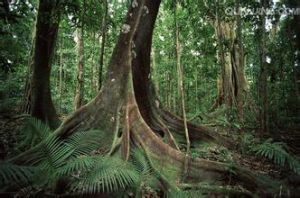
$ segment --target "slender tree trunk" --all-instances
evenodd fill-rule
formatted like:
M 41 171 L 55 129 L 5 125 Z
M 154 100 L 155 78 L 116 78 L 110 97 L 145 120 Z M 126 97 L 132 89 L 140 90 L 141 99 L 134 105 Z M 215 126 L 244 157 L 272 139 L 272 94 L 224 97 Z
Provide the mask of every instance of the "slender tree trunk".
M 166 74 L 167 76 L 167 92 L 166 90 L 167 98 L 167 109 L 170 110 L 172 109 L 172 88 L 171 84 L 172 80 L 171 79 L 171 75 L 169 71 L 168 70 Z
M 104 59 L 105 51 L 106 36 L 107 32 L 107 26 L 108 8 L 108 1 L 106 0 L 103 1 L 104 5 L 104 15 L 102 21 L 101 39 L 100 59 L 99 62 L 99 74 L 98 89 L 100 90 L 102 86 L 103 76 Z
M 155 48 L 152 48 L 151 57 L 152 63 L 151 61 L 152 65 L 152 77 L 155 76 L 157 76 L 158 75 L 156 62 L 156 53 Z M 155 88 L 158 95 L 160 92 L 160 87 L 159 82 L 156 81 L 158 80 L 151 78 L 157 82 L 154 82 Z
M 83 31 L 83 27 L 79 28 L 77 28 L 75 35 L 75 37 L 77 53 L 78 62 L 77 67 L 77 80 L 76 91 L 75 95 L 74 106 L 75 110 L 76 110 L 82 106 L 84 102 L 83 99 L 84 101 L 84 48 Z
M 179 36 L 180 36 L 177 18 L 177 1 L 175 1 L 175 18 L 174 16 L 175 21 L 176 41 L 176 60 L 178 79 L 178 83 L 179 91 L 178 95 L 180 96 L 181 102 L 181 107 L 183 118 L 184 123 L 184 127 L 186 142 L 186 155 L 184 165 L 184 174 L 187 174 L 188 168 L 188 159 L 190 152 L 190 142 L 189 133 L 188 129 L 186 112 L 185 97 L 185 93 L 183 81 L 183 69 L 181 63 L 181 50 L 182 50 Z
M 31 102 L 31 115 L 49 124 L 50 128 L 55 128 L 59 122 L 51 97 L 50 82 L 51 64 L 55 46 L 59 24 L 60 17 L 59 4 L 59 0 L 40 0 L 39 4 L 37 21 L 36 28 L 36 36 L 34 49 L 33 62 L 33 72 L 31 82 L 30 94 Z
M 96 43 L 97 43 L 96 40 L 96 35 L 94 31 L 93 36 L 93 43 L 94 41 L 93 50 L 92 60 L 91 77 L 91 88 L 93 92 L 93 94 L 97 93 L 98 87 L 97 88 L 98 78 L 98 72 L 97 67 L 98 65 L 95 60 L 95 51 L 94 53 L 96 46 L 95 42 Z
M 295 94 L 297 98 L 298 102 L 300 99 L 300 56 L 300 15 L 295 15 L 290 17 L 292 17 L 290 24 L 291 27 L 289 28 L 291 29 L 293 34 L 291 35 L 290 36 L 290 40 L 292 41 L 293 47 L 295 51 L 295 65 L 293 73 L 294 75 L 295 90 Z M 300 7 L 300 2 L 296 0 L 288 0 L 287 2 L 287 6 L 290 8 L 295 9 Z
M 21 113 L 30 114 L 31 112 L 31 85 L 33 69 L 34 61 L 34 51 L 36 36 L 36 28 L 37 18 L 36 16 L 35 22 L 32 29 L 32 34 L 31 47 L 29 55 L 27 71 L 26 76 L 26 80 L 24 88 L 24 94 L 21 109 L 20 108 Z
M 35 35 L 32 40 L 32 45 L 30 53 L 30 57 L 28 61 L 28 65 L 27 69 L 26 80 L 24 89 L 24 93 L 23 100 L 21 108 L 21 113 L 30 114 L 31 112 L 31 84 L 33 68 L 34 63 L 33 54 L 34 47 Z M 35 33 L 35 29 L 34 27 L 34 31 Z
M 64 75 L 63 76 L 64 72 L 64 61 L 63 56 L 64 58 L 63 51 L 63 36 L 61 39 L 60 52 L 60 56 L 59 73 L 59 105 L 60 111 L 62 111 L 62 107 L 63 91 L 63 87 L 64 77 L 63 79 Z
M 237 80 L 236 93 L 236 97 L 237 107 L 238 117 L 240 122 L 243 123 L 244 119 L 244 112 L 245 96 L 247 92 L 247 81 L 245 75 L 245 59 L 243 42 L 242 31 L 242 24 L 241 17 L 240 15 L 236 15 L 236 41 L 233 49 L 234 57 L 234 62 L 236 69 Z M 236 0 L 236 10 L 240 9 L 240 0 Z
M 196 99 L 195 97 L 196 110 L 197 115 L 199 111 L 199 104 L 198 89 L 198 67 L 196 67 L 196 71 L 195 84 L 195 93 Z
M 262 135 L 264 134 L 268 134 L 269 132 L 269 123 L 268 104 L 268 87 L 267 89 L 268 84 L 267 83 L 268 71 L 266 59 L 267 54 L 266 43 L 266 38 L 267 40 L 265 26 L 266 22 L 266 18 L 265 14 L 262 15 L 260 15 L 259 36 L 259 48 L 260 66 L 260 70 L 258 84 L 258 91 L 260 107 L 259 115 L 260 125 L 260 130 Z M 261 0 L 260 3 L 263 8 L 267 8 L 268 2 L 268 0 Z

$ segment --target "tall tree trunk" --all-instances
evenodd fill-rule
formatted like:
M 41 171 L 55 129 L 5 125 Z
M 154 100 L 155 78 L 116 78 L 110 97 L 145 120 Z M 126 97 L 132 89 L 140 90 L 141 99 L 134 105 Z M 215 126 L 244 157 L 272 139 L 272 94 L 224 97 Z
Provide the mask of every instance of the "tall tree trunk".
M 99 58 L 99 72 L 98 89 L 100 90 L 102 86 L 103 76 L 104 59 L 105 51 L 106 36 L 107 32 L 107 27 L 108 9 L 108 1 L 106 0 L 103 1 L 104 11 L 104 15 L 102 21 L 101 39 L 100 60 Z
M 235 102 L 234 89 L 233 82 L 235 82 L 235 76 L 233 76 L 233 72 L 231 62 L 230 45 L 231 47 L 232 43 L 231 39 L 233 35 L 232 25 L 231 22 L 227 22 L 221 21 L 218 11 L 217 10 L 216 17 L 215 26 L 215 30 L 217 35 L 218 45 L 219 47 L 218 56 L 221 67 L 221 76 L 218 82 L 219 83 L 218 98 L 218 102 L 217 106 L 224 104 L 228 107 L 232 107 L 233 103 Z M 225 46 L 225 43 L 229 43 L 228 46 Z
M 59 2 L 58 0 L 40 0 L 39 3 L 38 14 L 36 26 L 36 35 L 34 48 L 33 63 L 33 72 L 31 82 L 30 94 L 31 102 L 31 115 L 49 124 L 50 128 L 55 128 L 59 122 L 51 97 L 50 82 L 51 64 L 55 46 L 59 24 L 60 19 Z
M 236 39 L 233 50 L 234 56 L 234 62 L 231 64 L 235 64 L 236 73 L 237 77 L 236 88 L 236 98 L 237 106 L 238 118 L 241 123 L 243 123 L 244 119 L 244 113 L 245 95 L 247 94 L 248 86 L 248 85 L 245 74 L 245 58 L 243 42 L 242 28 L 242 24 L 241 15 L 236 15 Z M 240 0 L 236 0 L 236 10 L 240 10 Z
M 215 31 L 217 36 L 218 44 L 218 57 L 221 67 L 221 75 L 219 80 L 218 78 L 218 97 L 216 102 L 213 108 L 217 107 L 224 104 L 230 109 L 236 106 L 238 115 L 240 121 L 243 121 L 244 96 L 248 90 L 247 81 L 245 76 L 244 67 L 244 53 L 242 39 L 242 33 L 241 31 L 242 27 L 240 15 L 236 17 L 236 20 L 232 21 L 225 21 L 221 20 L 218 11 L 216 13 L 216 19 L 214 23 Z M 237 0 L 236 5 L 237 9 L 239 6 L 239 1 Z M 234 30 L 236 26 L 236 32 Z
M 171 81 L 172 83 L 171 76 L 171 75 L 169 71 L 168 70 L 166 74 L 167 78 L 166 76 L 167 82 L 167 87 L 166 92 L 167 104 L 166 106 L 168 110 L 171 110 L 172 108 L 172 88 Z
M 196 110 L 197 115 L 199 112 L 199 104 L 198 89 L 198 67 L 196 67 L 196 71 L 195 82 L 195 96 Z
M 93 43 L 94 41 L 93 48 L 92 60 L 91 77 L 91 86 L 92 92 L 93 94 L 97 93 L 98 89 L 97 85 L 98 81 L 98 64 L 96 60 L 95 62 L 95 56 L 96 42 L 97 44 L 96 39 L 97 41 L 95 32 L 93 32 Z
M 295 90 L 295 94 L 297 98 L 298 102 L 300 99 L 300 55 L 300 15 L 293 15 L 295 16 L 291 16 L 291 21 L 289 25 L 290 26 L 289 29 L 290 29 L 292 33 L 290 36 L 290 40 L 292 41 L 293 47 L 295 51 L 295 67 L 293 72 L 294 76 Z M 287 7 L 294 9 L 295 9 L 300 7 L 300 2 L 296 0 L 287 0 Z
M 155 79 L 154 80 L 153 76 L 157 76 L 158 75 L 156 61 L 156 55 L 155 48 L 152 48 L 151 57 L 152 74 L 151 76 L 154 81 Z M 158 82 L 157 81 L 156 79 L 155 85 L 155 89 L 159 95 L 160 90 L 160 86 Z
M 60 111 L 62 111 L 62 107 L 63 91 L 63 87 L 64 77 L 63 79 L 64 75 L 63 76 L 64 72 L 64 61 L 63 56 L 64 58 L 63 51 L 63 46 L 64 48 L 63 41 L 63 36 L 61 39 L 60 49 L 61 47 L 59 57 L 60 61 L 58 62 L 60 62 L 59 67 L 59 105 Z
M 266 34 L 265 26 L 266 22 L 266 18 L 265 14 L 261 14 L 263 15 L 260 15 L 259 34 L 259 48 L 260 66 L 260 70 L 258 82 L 258 91 L 260 107 L 259 111 L 260 129 L 261 134 L 268 134 L 269 132 L 269 123 L 268 104 L 268 87 L 267 89 L 268 84 L 267 83 L 268 71 L 266 59 L 267 58 L 266 39 L 267 39 Z M 268 4 L 268 0 L 261 0 L 260 3 L 263 8 L 267 8 Z
M 21 113 L 30 114 L 31 112 L 31 86 L 32 76 L 34 61 L 34 56 L 33 58 L 34 51 L 35 37 L 36 29 L 35 25 L 33 29 L 34 29 L 33 33 L 32 44 L 29 56 L 27 68 L 26 79 L 24 89 L 24 94 L 21 109 L 20 108 Z
M 175 8 L 174 13 L 175 11 L 175 18 L 174 16 L 175 21 L 176 41 L 176 62 L 178 78 L 178 83 L 179 91 L 178 95 L 180 96 L 181 102 L 181 107 L 183 118 L 184 123 L 184 127 L 186 142 L 186 155 L 184 165 L 184 175 L 187 173 L 188 169 L 188 160 L 187 162 L 190 152 L 190 142 L 189 133 L 188 129 L 186 112 L 185 97 L 185 93 L 183 81 L 183 69 L 181 63 L 181 52 L 182 48 L 181 48 L 179 28 L 177 18 L 177 1 L 175 1 Z
M 79 28 L 77 28 L 75 35 L 76 46 L 78 62 L 77 67 L 77 81 L 75 97 L 74 102 L 74 106 L 75 110 L 76 110 L 82 106 L 84 101 L 83 102 L 84 98 L 84 48 L 83 31 L 83 27 Z

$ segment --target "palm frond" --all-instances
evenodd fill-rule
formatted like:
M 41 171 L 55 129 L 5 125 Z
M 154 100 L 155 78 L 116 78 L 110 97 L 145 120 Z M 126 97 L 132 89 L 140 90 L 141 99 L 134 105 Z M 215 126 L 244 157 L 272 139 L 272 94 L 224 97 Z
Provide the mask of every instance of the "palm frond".
M 65 165 L 57 169 L 56 174 L 59 177 L 67 176 L 71 176 L 77 174 L 81 172 L 85 172 L 91 170 L 96 162 L 97 158 L 98 157 L 92 156 L 81 156 L 79 157 L 74 159 L 70 159 Z M 78 176 L 79 178 L 79 175 Z
M 34 177 L 34 184 L 42 188 L 49 187 L 53 187 L 62 178 L 69 177 L 71 190 L 77 193 L 87 194 L 99 192 L 113 192 L 137 184 L 141 181 L 140 177 L 141 173 L 147 174 L 151 170 L 149 163 L 141 154 L 135 153 L 136 162 L 140 162 L 138 166 L 133 165 L 132 163 L 126 162 L 119 158 L 113 157 L 96 156 L 92 155 L 92 151 L 97 150 L 103 141 L 107 145 L 107 138 L 104 137 L 105 133 L 96 130 L 76 133 L 66 139 L 62 140 L 50 131 L 48 127 L 36 119 L 31 119 L 26 130 L 32 131 L 27 134 L 30 138 L 35 138 L 34 142 L 38 141 L 38 149 L 34 156 L 30 156 L 30 164 L 34 165 L 36 171 L 31 175 L 27 172 L 22 173 L 23 168 L 18 171 L 14 171 L 17 167 L 13 166 L 7 171 L 0 172 L 6 182 L 11 178 L 17 181 L 24 180 L 29 177 Z
M 79 132 L 74 134 L 65 141 L 65 142 L 68 146 L 74 150 L 73 154 L 72 154 L 74 157 L 82 155 L 87 155 L 91 153 L 93 151 L 99 148 L 99 145 L 101 145 L 101 141 L 105 141 L 104 133 L 103 133 L 99 130 L 91 130 L 89 131 Z
M 253 146 L 251 150 L 256 153 L 256 155 L 262 156 L 271 160 L 276 164 L 280 166 L 283 166 L 288 165 L 290 169 L 294 171 L 296 173 L 300 173 L 300 168 L 299 161 L 295 158 L 290 155 L 285 149 L 286 145 L 284 143 L 278 142 L 272 142 L 272 139 L 267 139 L 266 141 L 260 144 L 257 144 Z
M 40 149 L 36 156 L 35 161 L 31 162 L 34 164 L 37 164 L 43 168 L 46 169 L 53 169 L 58 168 L 63 165 L 63 164 L 68 157 L 72 154 L 73 150 L 61 141 L 55 135 L 51 135 L 45 139 L 42 143 L 40 147 Z
M 130 161 L 142 175 L 148 175 L 152 173 L 153 171 L 153 170 L 150 163 L 146 157 L 145 156 L 145 152 L 139 149 L 134 149 L 132 152 L 131 158 Z
M 80 180 L 74 184 L 74 190 L 83 193 L 93 194 L 99 192 L 112 192 L 133 185 L 139 181 L 139 175 L 138 171 L 136 171 L 132 165 L 118 158 L 112 157 L 101 157 L 101 156 L 96 159 L 93 167 L 85 173 L 79 174 Z
M 21 184 L 28 183 L 30 182 L 35 172 L 35 170 L 33 167 L 21 166 L 16 165 L 6 162 L 0 162 L 0 186 L 3 186 L 10 183 L 17 183 Z
M 67 162 L 67 161 L 72 154 L 73 152 L 72 148 L 69 147 L 62 141 L 54 135 L 51 135 L 42 142 L 41 146 L 39 151 L 35 157 L 32 162 L 37 168 L 38 171 L 36 172 L 35 179 L 35 183 L 39 186 L 54 186 L 57 181 L 61 178 L 57 176 L 56 172 L 59 168 L 64 166 Z
M 41 120 L 34 118 L 31 117 L 30 119 L 29 117 L 25 125 L 25 126 L 21 131 L 21 138 L 20 136 L 21 141 L 19 147 L 19 148 L 28 147 L 32 147 L 34 146 L 48 137 L 52 132 L 48 125 L 44 124 Z

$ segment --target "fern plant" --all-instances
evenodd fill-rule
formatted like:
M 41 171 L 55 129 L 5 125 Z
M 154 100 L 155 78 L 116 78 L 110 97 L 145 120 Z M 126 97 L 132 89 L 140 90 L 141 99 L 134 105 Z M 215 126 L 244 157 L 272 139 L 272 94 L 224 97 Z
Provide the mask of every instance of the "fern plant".
M 119 158 L 107 156 L 95 155 L 96 151 L 101 143 L 101 141 L 107 141 L 101 131 L 97 130 L 76 133 L 68 138 L 63 140 L 59 138 L 43 123 L 34 119 L 30 119 L 26 129 L 30 138 L 25 138 L 24 143 L 25 148 L 27 143 L 31 146 L 37 145 L 39 149 L 28 160 L 29 167 L 18 166 L 4 162 L 0 164 L 0 176 L 1 184 L 6 185 L 19 183 L 22 187 L 28 187 L 33 186 L 40 189 L 52 189 L 60 179 L 67 177 L 69 180 L 69 191 L 80 194 L 87 194 L 101 192 L 111 192 L 131 186 L 140 181 L 140 171 L 131 163 L 125 162 Z
M 267 158 L 271 160 L 276 164 L 280 166 L 284 166 L 286 165 L 292 170 L 296 173 L 300 174 L 300 165 L 298 160 L 290 155 L 285 149 L 285 144 L 280 142 L 271 142 L 274 140 L 270 139 L 267 139 L 266 141 L 260 144 L 256 144 L 250 149 L 257 154 L 256 155 L 262 156 Z
M 19 139 L 20 141 L 18 145 L 18 149 L 25 150 L 30 148 L 34 146 L 40 142 L 48 137 L 52 132 L 50 128 L 45 124 L 41 121 L 35 118 L 29 117 L 31 118 L 28 118 L 25 124 L 25 125 L 20 132 L 20 136 Z
M 146 153 L 142 150 L 136 148 L 131 151 L 131 157 L 129 161 L 130 163 L 134 165 L 135 169 L 139 172 L 140 178 L 137 184 L 138 185 L 133 186 L 136 194 L 135 197 L 142 197 L 143 193 L 150 194 L 155 193 L 152 189 L 157 189 L 160 183 L 159 179 L 160 175 L 153 169 L 151 163 L 148 159 Z
M 19 166 L 6 162 L 0 162 L 0 186 L 2 186 L 3 187 L 11 182 L 13 182 L 17 184 L 27 184 L 31 181 L 35 171 L 34 167 L 24 166 Z
M 125 189 L 126 187 L 135 185 L 139 180 L 139 172 L 129 163 L 125 162 L 119 158 L 113 157 L 94 157 L 93 162 L 89 164 L 85 162 L 85 168 L 89 168 L 82 171 L 77 171 L 83 169 L 77 169 L 76 174 L 77 179 L 72 185 L 72 190 L 77 192 L 91 194 L 99 192 L 112 192 L 117 191 L 121 189 Z M 64 167 L 69 169 L 68 165 Z M 89 161 L 91 159 L 85 158 Z M 79 163 L 82 164 L 82 162 Z

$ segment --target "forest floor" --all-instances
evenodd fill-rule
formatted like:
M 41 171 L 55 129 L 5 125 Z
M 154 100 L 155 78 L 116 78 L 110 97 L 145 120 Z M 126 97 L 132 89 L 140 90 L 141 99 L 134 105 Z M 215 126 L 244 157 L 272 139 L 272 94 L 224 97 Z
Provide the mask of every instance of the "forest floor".
M 232 161 L 237 164 L 246 167 L 263 175 L 267 175 L 277 180 L 284 181 L 292 188 L 300 192 L 299 185 L 300 187 L 300 177 L 294 174 L 286 168 L 283 168 L 276 165 L 269 160 L 258 156 L 246 154 L 239 150 L 232 150 L 231 149 L 229 153 L 228 150 L 215 145 L 205 144 L 205 145 L 197 143 L 193 145 L 192 152 L 192 157 L 201 157 L 206 159 L 219 161 L 224 162 Z M 19 132 L 25 124 L 27 116 L 21 116 L 14 112 L 10 112 L 9 114 L 0 115 L 0 160 L 4 160 L 8 158 L 14 154 L 14 153 L 18 153 L 18 149 L 14 146 L 18 144 L 18 136 Z M 299 158 L 300 156 L 300 128 L 296 127 L 285 129 L 277 129 L 273 134 L 272 138 L 276 141 L 285 143 L 288 147 L 288 151 Z M 63 115 L 61 118 L 65 118 Z
M 3 160 L 5 159 L 13 153 L 15 145 L 16 145 L 17 141 L 18 132 L 21 130 L 24 125 L 25 119 L 25 117 L 18 117 L 20 118 L 15 117 L 16 115 L 11 114 L 7 114 L 5 115 L 1 115 L 0 118 L 0 159 Z

